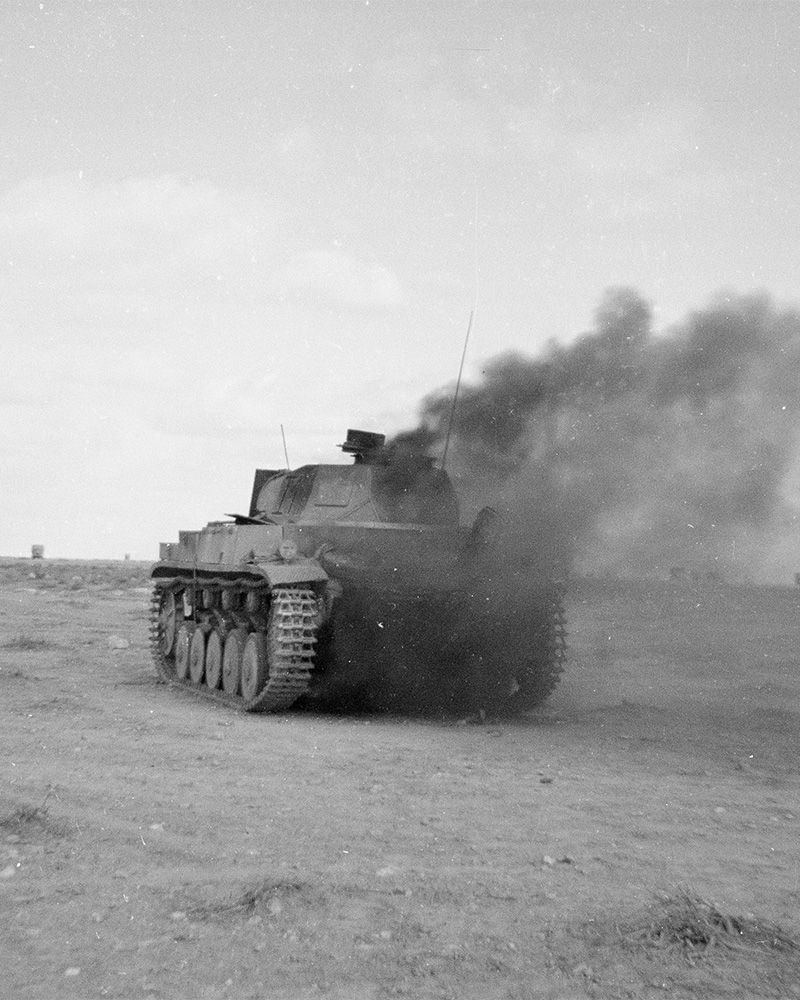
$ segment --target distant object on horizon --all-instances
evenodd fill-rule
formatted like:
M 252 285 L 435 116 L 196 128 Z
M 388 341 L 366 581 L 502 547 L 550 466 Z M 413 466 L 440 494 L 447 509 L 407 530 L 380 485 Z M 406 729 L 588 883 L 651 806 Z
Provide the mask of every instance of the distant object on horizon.
M 31 548 L 31 559 L 44 559 L 44 546 L 34 544 Z

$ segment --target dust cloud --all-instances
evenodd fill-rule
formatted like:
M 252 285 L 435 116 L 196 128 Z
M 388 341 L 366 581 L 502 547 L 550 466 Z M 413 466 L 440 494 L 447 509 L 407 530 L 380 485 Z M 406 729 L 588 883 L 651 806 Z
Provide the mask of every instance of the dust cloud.
M 552 342 L 536 357 L 507 353 L 489 360 L 478 383 L 461 387 L 446 463 L 459 493 L 466 520 L 487 504 L 503 514 L 505 554 L 547 573 L 615 574 L 622 576 L 666 576 L 674 569 L 735 580 L 791 582 L 797 558 L 798 470 L 797 416 L 800 402 L 800 312 L 776 305 L 767 294 L 722 295 L 666 332 L 655 333 L 651 307 L 635 289 L 607 290 L 595 313 L 594 328 L 566 346 Z M 396 446 L 417 447 L 443 454 L 455 387 L 448 385 L 422 403 L 419 426 L 395 438 Z

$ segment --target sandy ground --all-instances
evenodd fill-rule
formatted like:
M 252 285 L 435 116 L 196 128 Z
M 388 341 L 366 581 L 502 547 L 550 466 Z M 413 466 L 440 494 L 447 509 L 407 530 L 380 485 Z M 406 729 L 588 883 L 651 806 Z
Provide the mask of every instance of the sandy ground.
M 31 562 L 0 563 L 0 749 L 0 998 L 121 997 L 210 998 L 437 998 L 800 997 L 800 953 L 779 936 L 800 940 L 800 661 L 800 589 L 579 581 L 569 592 L 570 664 L 559 690 L 535 717 L 509 723 L 288 713 L 276 716 L 246 716 L 157 684 L 148 651 L 146 568 L 132 564 L 42 564 L 30 579 Z M 709 902 L 717 914 L 737 917 L 704 941 L 670 934 L 663 917 L 682 892 Z

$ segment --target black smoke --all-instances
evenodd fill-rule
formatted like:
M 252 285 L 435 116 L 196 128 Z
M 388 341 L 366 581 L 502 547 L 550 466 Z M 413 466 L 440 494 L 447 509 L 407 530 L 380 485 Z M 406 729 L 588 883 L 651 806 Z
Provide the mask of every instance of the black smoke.
M 783 579 L 800 557 L 796 527 L 796 467 L 800 405 L 800 313 L 777 305 L 766 294 L 722 295 L 668 331 L 655 333 L 651 308 L 635 289 L 612 289 L 605 294 L 595 314 L 594 328 L 566 346 L 552 342 L 535 358 L 516 353 L 497 356 L 487 364 L 478 383 L 461 387 L 446 462 L 467 516 L 489 503 L 504 514 L 506 551 L 549 574 L 569 571 L 663 576 L 673 567 L 731 578 Z M 453 387 L 449 385 L 423 401 L 418 427 L 398 436 L 397 442 L 442 454 L 451 418 Z

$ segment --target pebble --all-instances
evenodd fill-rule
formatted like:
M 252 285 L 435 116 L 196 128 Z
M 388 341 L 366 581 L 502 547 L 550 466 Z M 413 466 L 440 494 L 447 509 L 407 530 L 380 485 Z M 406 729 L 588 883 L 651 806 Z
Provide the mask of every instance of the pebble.
M 441 955 L 446 958 L 454 959 L 463 957 L 464 952 L 460 945 L 456 944 L 448 944 L 441 951 Z
M 73 977 L 78 975 L 82 972 L 80 967 L 70 967 L 65 970 L 64 975 L 67 977 Z
M 187 919 L 187 913 L 184 911 L 173 911 L 170 915 L 170 919 L 173 921 L 183 921 Z
M 130 641 L 121 637 L 116 635 L 111 635 L 108 640 L 108 646 L 113 649 L 127 649 L 130 645 Z

